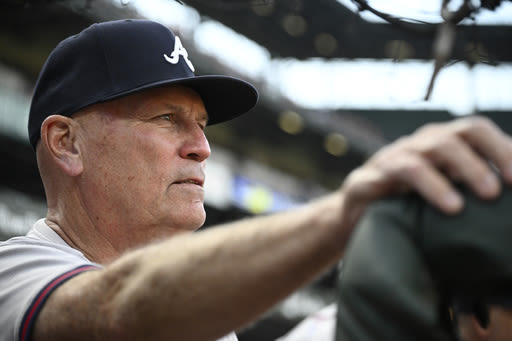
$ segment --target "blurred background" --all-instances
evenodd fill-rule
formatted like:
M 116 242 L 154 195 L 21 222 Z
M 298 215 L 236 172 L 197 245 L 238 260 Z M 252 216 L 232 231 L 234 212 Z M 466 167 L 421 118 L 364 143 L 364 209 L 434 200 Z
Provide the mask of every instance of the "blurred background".
M 442 0 L 407 1 L 398 0 L 192 0 L 180 2 L 172 0 L 50 0 L 42 1 L 0 0 L 0 240 L 26 232 L 36 219 L 45 215 L 44 195 L 33 152 L 28 142 L 26 124 L 31 95 L 37 75 L 50 51 L 65 37 L 77 33 L 94 22 L 128 18 L 149 18 L 171 27 L 181 38 L 198 74 L 225 74 L 240 77 L 254 83 L 260 91 L 260 103 L 248 114 L 233 121 L 206 129 L 213 151 L 207 170 L 207 221 L 205 227 L 246 216 L 269 213 L 293 207 L 338 187 L 348 173 L 385 144 L 427 123 L 449 120 L 456 116 L 476 114 L 489 116 L 507 132 L 512 131 L 512 1 L 484 0 L 448 1 L 446 10 L 460 17 L 447 25 L 441 13 Z M 241 341 L 272 340 L 284 334 L 304 317 L 334 300 L 333 290 L 337 269 L 332 268 L 313 283 L 292 295 L 259 320 L 238 332 Z M 436 49 L 442 24 L 457 32 L 454 39 Z M 445 66 L 435 73 L 436 65 Z

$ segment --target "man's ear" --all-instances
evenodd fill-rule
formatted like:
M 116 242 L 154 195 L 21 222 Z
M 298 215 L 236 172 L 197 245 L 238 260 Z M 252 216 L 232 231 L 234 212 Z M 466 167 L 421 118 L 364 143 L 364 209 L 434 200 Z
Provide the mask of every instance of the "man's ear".
M 64 172 L 71 176 L 79 175 L 83 170 L 83 165 L 79 149 L 76 142 L 77 138 L 77 123 L 71 118 L 60 115 L 51 115 L 45 119 L 41 127 L 41 142 L 48 151 L 50 157 Z

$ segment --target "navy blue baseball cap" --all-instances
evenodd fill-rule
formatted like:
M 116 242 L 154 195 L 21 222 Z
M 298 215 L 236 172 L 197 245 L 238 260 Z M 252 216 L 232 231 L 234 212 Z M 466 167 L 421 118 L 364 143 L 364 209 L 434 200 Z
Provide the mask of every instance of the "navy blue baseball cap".
M 178 84 L 193 88 L 201 97 L 209 116 L 209 125 L 229 120 L 249 111 L 258 101 L 258 91 L 249 83 L 233 77 L 214 75 L 195 76 L 194 67 L 179 37 L 164 25 L 148 20 L 120 20 L 93 24 L 79 33 L 64 40 L 52 51 L 41 71 L 37 80 L 31 104 L 28 125 L 30 143 L 34 148 L 40 138 L 41 126 L 46 117 L 55 114 L 70 116 L 77 111 L 90 105 L 115 99 L 142 90 L 165 85 Z

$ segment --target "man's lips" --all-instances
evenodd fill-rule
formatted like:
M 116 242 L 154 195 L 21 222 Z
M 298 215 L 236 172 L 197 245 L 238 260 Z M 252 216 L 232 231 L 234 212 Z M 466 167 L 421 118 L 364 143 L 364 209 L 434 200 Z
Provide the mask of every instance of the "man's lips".
M 192 184 L 197 185 L 203 188 L 204 180 L 200 179 L 196 179 L 192 178 L 190 179 L 179 180 L 172 183 L 175 184 Z

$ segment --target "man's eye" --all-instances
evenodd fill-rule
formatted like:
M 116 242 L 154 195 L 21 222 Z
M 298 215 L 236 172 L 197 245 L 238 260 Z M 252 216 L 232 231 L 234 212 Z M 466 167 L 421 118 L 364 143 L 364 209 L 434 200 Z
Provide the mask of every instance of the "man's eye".
M 160 116 L 162 119 L 169 121 L 173 121 L 173 115 L 171 114 L 168 114 Z

